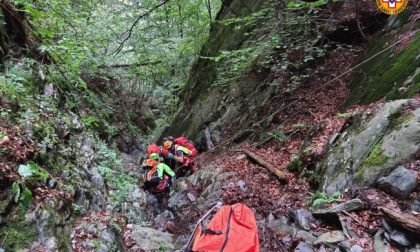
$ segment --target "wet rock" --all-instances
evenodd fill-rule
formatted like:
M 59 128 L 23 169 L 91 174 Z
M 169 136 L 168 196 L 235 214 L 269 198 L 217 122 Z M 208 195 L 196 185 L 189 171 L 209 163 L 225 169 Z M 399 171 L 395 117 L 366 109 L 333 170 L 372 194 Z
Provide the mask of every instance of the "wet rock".
M 328 232 L 321 235 L 315 240 L 314 244 L 316 245 L 325 243 L 328 244 L 333 244 L 338 243 L 342 241 L 346 240 L 346 239 L 342 231 L 338 230 L 333 230 L 335 231 Z
M 310 243 L 312 244 L 317 238 L 312 234 L 309 232 L 303 230 L 299 230 L 298 232 L 297 230 L 296 237 L 304 240 L 305 242 Z
M 299 210 L 294 210 L 289 213 L 290 216 L 294 221 L 299 228 L 306 230 L 310 230 L 310 224 L 312 217 L 313 219 L 311 212 L 305 209 L 297 209 Z
M 291 226 L 283 223 L 281 220 L 275 220 L 268 223 L 268 228 L 274 232 L 279 235 L 285 236 L 287 235 L 294 234 L 297 230 Z
M 410 242 L 405 234 L 397 230 L 395 230 L 391 233 L 390 238 L 390 240 L 393 242 L 405 247 L 409 247 L 411 244 L 411 242 Z
M 136 249 L 143 251 L 166 250 L 173 251 L 174 248 L 171 234 L 152 229 L 147 227 L 143 227 L 136 224 L 130 234 L 130 238 L 134 241 L 136 245 L 131 250 L 137 251 Z
M 192 202 L 195 202 L 196 201 L 196 197 L 191 193 L 187 193 L 187 195 L 188 199 Z
M 398 198 L 407 198 L 410 193 L 415 189 L 417 185 L 416 178 L 413 173 L 404 167 L 403 166 L 399 166 L 387 176 L 380 178 L 377 182 L 378 187 L 384 191 L 389 193 L 394 196 Z
M 384 231 L 383 229 L 379 229 L 377 233 L 375 234 L 374 239 L 374 251 L 377 252 L 385 252 L 389 251 L 389 243 L 385 240 L 383 234 L 384 236 Z
M 308 244 L 304 242 L 300 242 L 297 247 L 296 247 L 294 251 L 297 252 L 314 252 L 314 249 Z
M 359 199 L 356 198 L 351 200 L 326 209 L 319 210 L 314 212 L 313 213 L 314 216 L 321 217 L 325 215 L 337 214 L 344 210 L 348 212 L 363 209 L 366 205 L 364 202 Z

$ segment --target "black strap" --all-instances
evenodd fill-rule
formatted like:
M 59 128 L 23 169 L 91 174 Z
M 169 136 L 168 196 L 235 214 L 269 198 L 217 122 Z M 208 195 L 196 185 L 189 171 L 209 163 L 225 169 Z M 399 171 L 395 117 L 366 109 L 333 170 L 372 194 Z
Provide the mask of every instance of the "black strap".
M 207 234 L 212 235 L 220 235 L 224 233 L 221 231 L 216 231 L 209 229 L 204 229 L 201 231 L 201 235 Z
M 229 214 L 227 226 L 226 232 L 226 236 L 224 242 L 220 251 L 221 252 L 223 252 L 225 247 L 226 247 L 226 246 L 229 236 L 230 229 L 231 219 L 233 212 L 233 208 L 231 207 Z

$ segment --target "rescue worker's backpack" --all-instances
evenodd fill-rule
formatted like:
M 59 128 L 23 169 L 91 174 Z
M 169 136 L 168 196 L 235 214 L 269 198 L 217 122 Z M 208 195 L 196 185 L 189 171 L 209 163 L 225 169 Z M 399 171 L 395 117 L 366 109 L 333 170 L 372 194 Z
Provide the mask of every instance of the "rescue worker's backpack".
M 174 138 L 174 143 L 178 145 L 180 145 L 188 149 L 191 153 L 190 157 L 195 157 L 198 153 L 198 152 L 191 141 L 184 137 L 180 137 L 175 139 Z
M 161 149 L 158 145 L 154 144 L 152 144 L 148 146 L 147 151 L 148 149 L 147 154 L 147 158 L 149 158 L 149 157 L 152 153 L 156 153 L 160 154 L 161 153 Z
M 147 159 L 143 164 L 143 178 L 144 182 L 148 184 L 148 186 L 157 186 L 159 183 L 161 179 L 159 177 L 157 171 L 157 165 L 156 161 L 151 159 Z
M 226 252 L 234 252 L 238 251 L 245 252 L 259 252 L 259 243 L 258 232 L 254 212 L 244 204 L 238 203 L 238 204 L 222 206 L 209 223 L 207 227 L 204 228 L 201 223 L 195 231 L 191 249 L 187 247 L 186 251 L 196 251 L 217 252 L 221 251 Z

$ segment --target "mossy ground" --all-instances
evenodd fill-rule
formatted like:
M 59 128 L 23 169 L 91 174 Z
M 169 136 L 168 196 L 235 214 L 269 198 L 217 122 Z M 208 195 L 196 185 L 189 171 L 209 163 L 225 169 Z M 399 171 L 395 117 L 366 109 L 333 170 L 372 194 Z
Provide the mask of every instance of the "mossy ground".
M 7 251 L 17 251 L 21 249 L 25 248 L 31 245 L 36 237 L 37 237 L 36 232 L 36 226 L 28 224 L 25 220 L 25 214 L 22 210 L 21 212 L 12 219 L 8 219 L 7 223 L 0 228 L 0 237 L 2 237 L 2 242 L 5 243 L 1 246 Z
M 372 167 L 375 167 L 380 166 L 384 164 L 388 161 L 388 157 L 383 154 L 381 149 L 382 145 L 382 142 L 377 143 L 372 150 L 369 155 L 364 161 L 363 163 L 357 170 L 355 177 L 356 182 L 362 182 L 364 178 L 366 171 Z

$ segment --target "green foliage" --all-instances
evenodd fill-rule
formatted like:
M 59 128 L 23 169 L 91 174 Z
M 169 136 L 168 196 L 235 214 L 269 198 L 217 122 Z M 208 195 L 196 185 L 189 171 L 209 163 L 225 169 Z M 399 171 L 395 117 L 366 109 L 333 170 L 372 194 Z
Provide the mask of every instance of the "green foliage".
M 287 141 L 288 139 L 287 135 L 285 134 L 283 130 L 279 129 L 269 133 L 268 135 L 271 137 L 272 137 L 278 141 L 282 143 Z
M 82 117 L 82 119 L 81 119 L 83 123 L 86 127 L 96 129 L 94 128 L 99 128 L 100 124 L 100 123 L 99 119 L 94 116 L 88 115 L 90 116 Z
M 28 224 L 25 219 L 25 212 L 21 210 L 21 212 L 14 216 L 8 219 L 6 223 L 0 226 L 1 247 L 8 251 L 20 251 L 27 247 L 31 245 L 36 238 L 37 237 L 36 232 L 36 227 L 32 224 Z
M 29 163 L 26 165 L 20 165 L 18 169 L 18 171 L 19 175 L 23 177 L 25 180 L 30 181 L 37 181 L 47 179 L 49 176 L 49 174 L 41 169 L 37 164 L 33 163 Z
M 311 202 L 311 207 L 312 209 L 320 206 L 336 202 L 338 202 L 341 200 L 342 194 L 339 192 L 335 192 L 333 195 L 329 196 L 326 193 L 322 192 L 316 192 L 314 193 L 310 193 L 312 199 Z
M 13 197 L 14 202 L 19 204 L 19 207 L 22 209 L 26 209 L 31 206 L 32 200 L 32 192 L 27 188 L 23 188 L 23 191 L 21 188 L 20 184 L 16 182 L 15 181 L 12 185 L 12 189 Z
M 359 111 L 361 110 L 357 109 L 351 112 L 342 113 L 338 113 L 337 116 L 339 118 L 347 119 L 353 117 L 361 112 Z

